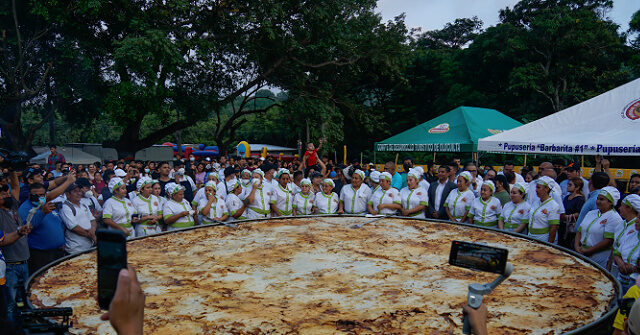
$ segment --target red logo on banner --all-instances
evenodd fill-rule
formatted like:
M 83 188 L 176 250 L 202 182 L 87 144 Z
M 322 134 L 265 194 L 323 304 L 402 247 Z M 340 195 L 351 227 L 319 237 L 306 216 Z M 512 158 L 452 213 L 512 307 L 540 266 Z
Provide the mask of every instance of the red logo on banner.
M 640 119 L 640 99 L 637 99 L 632 102 L 626 106 L 622 114 L 623 118 L 627 118 L 631 120 L 636 120 Z

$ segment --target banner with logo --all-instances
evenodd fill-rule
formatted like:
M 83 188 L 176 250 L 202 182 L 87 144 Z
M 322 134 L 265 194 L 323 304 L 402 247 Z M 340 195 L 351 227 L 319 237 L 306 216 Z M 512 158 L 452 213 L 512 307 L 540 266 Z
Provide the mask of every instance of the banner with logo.
M 482 138 L 478 141 L 478 150 L 482 151 L 525 154 L 559 154 L 582 155 L 640 156 L 640 78 L 581 103 L 530 123 L 495 135 Z

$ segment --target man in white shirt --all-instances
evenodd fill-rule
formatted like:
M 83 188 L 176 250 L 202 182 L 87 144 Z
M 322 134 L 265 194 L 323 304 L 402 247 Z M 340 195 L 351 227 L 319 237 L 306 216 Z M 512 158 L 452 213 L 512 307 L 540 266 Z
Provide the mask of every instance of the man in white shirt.
M 449 193 L 457 188 L 456 184 L 450 181 L 448 177 L 451 172 L 451 167 L 447 165 L 441 165 L 438 170 L 438 180 L 430 184 L 428 192 L 429 198 L 427 211 L 428 217 L 436 219 L 447 219 L 446 210 L 444 206 L 443 206 Z
M 511 172 L 515 174 L 517 184 L 518 183 L 525 183 L 523 176 L 518 173 L 514 171 L 514 162 L 510 161 L 506 161 L 504 164 L 503 169 L 503 171 L 501 171 L 497 174 L 504 174 L 504 172 Z
M 560 187 L 562 191 L 562 198 L 566 197 L 569 193 L 567 190 L 568 183 L 571 179 L 576 178 L 580 178 L 583 182 L 583 187 L 582 191 L 585 198 L 590 194 L 589 185 L 589 181 L 582 177 L 580 168 L 575 162 L 571 162 L 566 168 L 567 179 L 566 179 L 560 183 Z
M 83 192 L 83 196 L 81 200 L 80 199 L 80 204 L 87 206 L 91 212 L 94 218 L 102 217 L 102 207 L 99 203 L 98 199 L 95 196 L 93 189 L 93 187 L 88 179 L 84 178 L 78 178 L 76 182 L 81 188 Z
M 80 203 L 83 195 L 82 187 L 75 182 L 67 188 L 66 193 L 67 200 L 65 201 L 61 210 L 61 217 L 66 229 L 65 232 L 65 251 L 71 254 L 87 250 L 93 246 L 96 241 L 96 237 L 95 232 L 98 224 L 87 206 Z

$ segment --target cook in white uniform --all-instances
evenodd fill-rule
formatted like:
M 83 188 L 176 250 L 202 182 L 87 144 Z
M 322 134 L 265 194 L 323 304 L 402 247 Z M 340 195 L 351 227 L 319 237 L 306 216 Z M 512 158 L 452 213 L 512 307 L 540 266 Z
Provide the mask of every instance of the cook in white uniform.
M 340 193 L 340 200 L 338 213 L 359 214 L 366 214 L 367 210 L 367 203 L 371 195 L 371 189 L 363 183 L 365 178 L 365 173 L 361 170 L 358 169 L 353 172 L 351 184 L 343 186 Z
M 313 211 L 317 214 L 336 214 L 339 208 L 339 197 L 336 193 L 332 191 L 335 186 L 333 180 L 327 178 L 322 181 L 322 192 L 317 193 L 313 202 L 314 207 Z
M 623 199 L 619 208 L 620 214 L 623 219 L 623 221 L 617 225 L 614 234 L 613 246 L 612 247 L 613 251 L 620 249 L 622 237 L 628 234 L 637 234 L 636 229 L 636 222 L 638 222 L 638 217 L 640 213 L 640 196 L 634 194 L 630 194 Z M 610 259 L 611 263 L 612 263 L 610 272 L 617 277 L 619 271 L 616 262 L 613 261 L 613 253 Z
M 108 199 L 104 204 L 103 213 L 103 222 L 112 229 L 121 231 L 126 235 L 128 239 L 135 237 L 135 232 L 132 224 L 138 222 L 137 218 L 132 218 L 132 215 L 137 213 L 131 201 L 127 197 L 126 185 L 122 179 L 118 177 L 113 177 L 109 182 L 108 186 L 111 191 L 113 196 Z
M 380 175 L 381 173 L 378 171 L 372 171 L 369 176 L 370 184 L 371 194 L 375 193 L 380 187 L 379 185 Z
M 635 281 L 630 275 L 638 272 L 638 259 L 640 255 L 640 221 L 636 220 L 635 224 L 627 229 L 625 233 L 618 238 L 618 246 L 614 245 L 613 256 L 613 260 L 618 270 L 617 278 L 622 286 L 622 291 L 626 292 L 630 287 L 634 285 Z
M 201 187 L 195 194 L 192 203 L 193 206 L 197 207 L 198 205 L 201 201 L 206 199 L 204 187 Z M 204 183 L 211 181 L 215 182 L 217 186 L 219 183 L 218 178 L 218 174 L 216 173 L 209 173 L 206 178 L 207 179 Z
M 315 194 L 311 190 L 311 180 L 305 177 L 300 183 L 300 189 L 302 190 L 294 195 L 293 206 L 293 215 L 311 215 L 312 213 L 313 203 L 315 199 Z
M 417 174 L 419 177 L 419 186 L 426 190 L 428 190 L 430 186 L 429 182 L 427 182 L 424 178 L 424 169 L 420 166 L 415 166 L 414 169 L 416 170 Z
M 611 247 L 613 243 L 614 235 L 617 225 L 623 221 L 619 214 L 615 211 L 614 207 L 617 203 L 620 197 L 619 191 L 611 186 L 607 186 L 600 190 L 599 194 L 596 200 L 597 209 L 588 212 L 579 228 L 574 242 L 576 251 L 590 258 L 604 268 L 607 268 Z
M 198 213 L 201 214 L 202 224 L 211 224 L 217 221 L 218 222 L 226 221 L 229 216 L 228 210 L 225 201 L 217 193 L 217 186 L 214 181 L 209 181 L 204 186 L 206 199 L 200 200 L 198 207 Z
M 407 174 L 407 186 L 400 191 L 401 202 L 402 206 L 401 211 L 402 216 L 405 216 L 419 218 L 425 218 L 425 210 L 428 205 L 428 191 L 421 186 L 419 182 L 422 175 L 419 169 L 410 169 Z
M 162 218 L 162 212 L 161 201 L 153 193 L 152 184 L 153 186 L 153 179 L 146 177 L 142 177 L 137 181 L 136 186 L 139 192 L 138 196 L 134 198 L 132 202 L 136 211 L 139 215 L 139 221 L 135 227 L 136 236 L 146 236 L 160 232 L 160 227 L 158 223 Z
M 498 228 L 498 219 L 502 211 L 500 200 L 493 196 L 495 189 L 495 185 L 491 180 L 485 181 L 481 184 L 480 193 L 480 197 L 475 198 L 469 211 L 468 216 L 470 224 L 476 224 L 481 226 Z
M 368 202 L 368 209 L 371 214 L 375 215 L 379 214 L 384 215 L 395 215 L 402 207 L 400 193 L 396 188 L 391 188 L 391 182 L 392 178 L 391 174 L 387 172 L 382 172 L 379 177 L 379 188 L 371 196 Z
M 524 199 L 527 187 L 523 184 L 518 182 L 512 186 L 510 193 L 511 201 L 506 203 L 499 218 L 498 224 L 499 228 L 508 231 L 519 233 L 523 233 L 528 225 L 530 205 Z
M 253 171 L 252 176 L 253 178 L 252 183 L 248 189 L 244 192 L 244 202 L 248 205 L 247 214 L 247 219 L 270 218 L 270 205 L 273 195 L 273 191 L 270 182 L 265 182 L 264 177 L 264 172 L 258 168 Z
M 243 191 L 240 183 L 236 178 L 227 182 L 227 189 L 231 191 L 227 196 L 225 200 L 229 213 L 229 217 L 228 221 L 242 220 L 246 219 L 246 210 L 247 206 L 239 197 Z
M 251 178 L 252 174 L 250 170 L 246 169 L 244 169 L 241 173 L 241 177 L 240 181 L 243 193 L 248 189 L 250 188 L 251 184 Z
M 557 243 L 557 231 L 560 219 L 561 211 L 560 207 L 550 195 L 551 191 L 552 183 L 556 183 L 549 177 L 543 176 L 536 180 L 536 187 L 535 191 L 538 195 L 534 198 L 537 199 L 531 207 L 530 212 L 528 231 L 528 235 L 539 240 L 551 243 Z
M 193 217 L 195 213 L 188 201 L 184 197 L 184 187 L 178 184 L 172 182 L 165 185 L 165 190 L 166 194 L 169 199 L 165 204 L 163 208 L 163 212 L 164 220 L 167 225 L 167 230 L 174 230 L 194 226 L 195 224 Z
M 287 169 L 280 169 L 277 174 L 274 180 L 276 180 L 276 185 L 273 191 L 273 196 L 270 201 L 271 209 L 273 216 L 289 216 L 293 214 L 293 194 L 289 187 L 291 179 L 291 172 Z
M 463 171 L 457 178 L 457 185 L 458 187 L 455 192 L 451 191 L 446 199 L 444 204 L 449 221 L 459 222 L 463 222 L 465 221 L 472 204 L 475 198 L 473 191 L 469 189 L 470 181 L 472 177 L 468 171 Z

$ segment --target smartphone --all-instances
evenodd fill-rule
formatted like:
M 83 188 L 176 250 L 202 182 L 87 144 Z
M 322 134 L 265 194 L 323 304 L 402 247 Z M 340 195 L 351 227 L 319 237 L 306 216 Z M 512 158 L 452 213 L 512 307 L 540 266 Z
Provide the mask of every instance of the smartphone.
M 504 273 L 505 267 L 507 262 L 508 250 L 474 243 L 459 241 L 453 241 L 451 247 L 449 259 L 449 264 L 469 269 L 500 274 Z
M 98 301 L 100 308 L 107 310 L 115 293 L 118 278 L 120 270 L 127 267 L 126 236 L 121 232 L 113 230 L 98 230 L 96 233 L 97 240 L 98 270 Z

